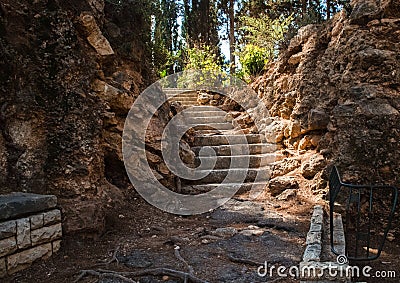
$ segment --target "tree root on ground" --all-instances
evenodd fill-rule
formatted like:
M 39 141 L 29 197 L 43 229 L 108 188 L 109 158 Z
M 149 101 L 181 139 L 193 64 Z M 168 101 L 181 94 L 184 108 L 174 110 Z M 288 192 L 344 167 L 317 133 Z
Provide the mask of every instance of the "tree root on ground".
M 100 279 L 107 278 L 112 278 L 121 280 L 128 283 L 138 283 L 129 277 L 136 277 L 149 275 L 154 276 L 168 276 L 181 279 L 188 282 L 199 283 L 208 283 L 207 281 L 200 279 L 193 275 L 188 273 L 172 269 L 166 268 L 155 268 L 153 269 L 148 269 L 139 271 L 131 272 L 126 272 L 122 271 L 120 272 L 116 271 L 99 269 L 95 270 L 82 270 L 78 277 L 74 282 L 76 283 L 83 279 L 84 277 L 89 276 L 94 276 Z
M 180 251 L 179 253 L 180 248 L 179 246 L 175 247 L 174 252 L 174 253 L 177 259 L 184 263 L 187 268 L 189 272 L 189 274 L 193 275 L 194 274 L 194 270 L 192 266 L 181 256 Z
M 248 259 L 238 258 L 231 255 L 227 255 L 228 259 L 233 262 L 237 263 L 241 263 L 254 266 L 262 266 L 265 264 L 261 263 Z

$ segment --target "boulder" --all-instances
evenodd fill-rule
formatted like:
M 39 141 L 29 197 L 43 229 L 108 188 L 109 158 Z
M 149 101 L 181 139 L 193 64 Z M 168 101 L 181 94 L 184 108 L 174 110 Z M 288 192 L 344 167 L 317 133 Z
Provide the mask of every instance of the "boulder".
M 364 25 L 365 24 L 369 21 L 373 19 L 377 18 L 380 12 L 380 8 L 378 2 L 375 0 L 352 0 L 351 3 L 352 7 L 352 11 L 350 17 L 351 23 L 354 24 Z
M 286 128 L 288 121 L 286 120 L 277 120 L 273 122 L 268 126 L 266 128 L 265 133 L 266 141 L 272 143 L 278 143 L 282 141 L 284 137 L 284 129 Z
M 325 130 L 327 127 L 329 123 L 330 119 L 329 115 L 323 110 L 319 109 L 311 109 L 309 113 L 308 114 L 308 129 L 309 131 L 316 130 Z
M 105 226 L 105 212 L 103 203 L 98 199 L 93 197 L 90 199 L 85 199 L 81 198 L 73 199 L 68 199 L 60 200 L 60 203 L 63 209 L 64 221 L 63 226 L 67 234 L 80 233 L 84 232 L 84 233 L 97 235 L 104 232 Z
M 300 160 L 296 159 L 288 159 L 288 158 L 281 161 L 274 163 L 274 167 L 272 175 L 272 178 L 284 175 L 298 168 L 301 164 Z
M 195 158 L 195 154 L 191 149 L 188 143 L 183 140 L 182 139 L 179 143 L 180 149 L 179 154 L 181 159 L 185 164 L 194 166 Z
M 282 176 L 271 179 L 269 182 L 268 188 L 272 196 L 277 196 L 281 194 L 283 192 L 288 189 L 298 189 L 299 185 L 295 177 L 290 176 Z
M 307 161 L 302 164 L 301 171 L 302 174 L 304 178 L 310 179 L 314 177 L 317 173 L 324 169 L 326 165 L 326 161 L 323 156 L 319 155 L 314 155 Z
M 92 14 L 85 12 L 87 13 L 82 13 L 80 16 L 81 21 L 83 25 L 86 29 L 86 31 L 88 34 L 87 39 L 90 45 L 96 50 L 99 55 L 103 56 L 115 54 L 108 40 L 105 38 L 97 24 L 95 19 Z

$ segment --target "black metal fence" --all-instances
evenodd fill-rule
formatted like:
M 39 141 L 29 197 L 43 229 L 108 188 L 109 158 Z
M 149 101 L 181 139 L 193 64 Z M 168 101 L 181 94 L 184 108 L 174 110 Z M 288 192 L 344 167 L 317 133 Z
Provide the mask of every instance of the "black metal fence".
M 333 230 L 333 221 L 335 212 L 342 215 L 346 244 L 346 255 L 349 260 L 373 260 L 378 258 L 382 251 L 388 233 L 391 226 L 398 199 L 398 188 L 391 186 L 359 185 L 350 184 L 342 182 L 337 168 L 334 166 L 331 173 L 329 181 L 330 195 L 330 237 L 332 253 L 339 254 L 335 247 L 335 242 Z

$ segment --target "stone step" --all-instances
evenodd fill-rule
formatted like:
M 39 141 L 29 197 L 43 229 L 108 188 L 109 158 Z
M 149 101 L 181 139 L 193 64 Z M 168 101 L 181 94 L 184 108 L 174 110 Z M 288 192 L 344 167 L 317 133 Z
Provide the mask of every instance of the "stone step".
M 32 214 L 36 212 L 45 211 L 56 207 L 57 203 L 57 198 L 53 195 L 42 195 L 29 193 L 16 192 L 0 196 L 0 220 L 14 219 L 28 214 Z
M 189 110 L 192 111 L 216 111 L 216 108 L 218 107 L 212 106 L 197 106 L 193 107 Z M 223 110 L 219 111 L 222 112 L 222 111 Z
M 249 168 L 251 169 L 243 168 L 224 169 L 204 170 L 198 170 L 198 172 L 209 172 L 209 174 L 203 178 L 198 180 L 182 180 L 184 184 L 197 185 L 203 184 L 218 183 L 242 183 L 240 182 L 247 183 L 256 181 L 259 182 L 266 182 L 270 179 L 271 169 L 268 167 L 263 167 L 259 168 Z M 229 178 L 227 177 L 229 172 Z
M 197 93 L 196 91 L 191 89 L 177 88 L 163 88 L 162 91 L 167 94 L 169 94 L 174 93 L 172 94 L 179 93 Z
M 188 101 L 193 102 L 191 101 L 197 102 L 197 97 L 180 96 L 179 96 L 175 96 L 171 97 L 168 97 L 169 100 L 180 101 L 185 102 L 183 101 Z
M 197 101 L 184 101 L 173 99 L 169 99 L 170 102 L 179 102 L 181 105 L 186 106 L 188 105 L 195 106 L 199 105 Z
M 198 124 L 192 124 L 188 123 L 185 125 L 177 125 L 178 128 L 181 127 L 187 128 L 189 126 L 196 129 L 197 130 L 206 130 L 211 129 L 222 130 L 226 130 L 233 129 L 233 125 L 230 123 L 216 123 Z
M 268 154 L 250 155 L 226 156 L 217 156 L 215 165 L 214 165 L 213 169 L 218 169 L 241 168 L 256 168 L 271 165 L 275 162 L 276 158 L 275 153 L 266 153 Z M 210 164 L 211 167 L 214 157 L 196 157 L 195 162 L 196 166 L 200 166 L 201 160 L 205 164 Z
M 252 182 L 248 183 L 240 183 L 219 184 L 214 184 L 192 185 L 187 185 L 182 187 L 181 189 L 181 193 L 184 194 L 199 194 L 206 193 L 215 189 L 220 189 L 228 187 L 236 187 L 237 189 L 236 195 L 237 194 L 242 194 L 248 192 L 255 186 L 254 189 L 258 190 L 262 190 L 265 189 L 268 183 L 267 182 L 263 182 L 255 183 Z
M 172 101 L 170 100 L 177 101 L 193 101 L 197 102 L 197 97 L 186 97 L 174 96 L 172 97 L 168 97 L 167 96 L 168 100 Z
M 174 101 L 170 101 L 172 102 L 176 102 L 180 104 L 181 105 L 186 108 L 198 105 L 197 102 L 188 102 Z
M 259 134 L 248 134 L 244 136 L 242 135 L 236 135 L 228 134 L 226 135 L 213 135 L 195 136 L 194 139 L 194 146 L 206 146 L 221 145 L 238 144 L 242 143 L 242 145 L 245 138 L 249 144 L 259 143 L 264 140 L 263 135 Z
M 217 156 L 243 155 L 251 154 L 256 154 L 273 153 L 278 149 L 276 144 L 269 144 L 266 143 L 262 144 L 238 144 L 228 145 L 210 146 L 208 150 L 213 150 Z M 202 146 L 196 146 L 191 149 L 198 155 Z
M 177 101 L 183 106 L 188 106 L 193 107 L 191 106 L 196 106 L 199 104 L 196 102 L 185 102 Z
M 199 106 L 193 106 L 195 107 L 187 108 L 185 112 L 185 114 L 184 112 L 185 117 L 221 117 L 225 117 L 226 113 L 225 113 L 221 111 L 213 110 L 215 111 L 201 111 L 193 110 L 191 109 L 196 108 Z
M 195 134 L 200 136 L 209 135 L 217 135 L 232 134 L 233 129 L 227 130 L 222 130 L 210 129 L 207 129 L 203 130 L 197 130 L 195 133 Z
M 224 116 L 211 116 L 209 117 L 185 117 L 185 122 L 192 124 L 198 124 L 215 123 L 221 123 L 226 122 Z

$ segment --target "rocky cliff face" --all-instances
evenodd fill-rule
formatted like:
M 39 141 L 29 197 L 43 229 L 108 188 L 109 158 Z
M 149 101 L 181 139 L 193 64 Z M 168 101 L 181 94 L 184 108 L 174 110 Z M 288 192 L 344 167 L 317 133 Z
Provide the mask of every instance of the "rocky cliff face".
M 258 79 L 253 85 L 268 107 L 272 118 L 268 130 L 273 133 L 269 139 L 282 145 L 286 155 L 276 168 L 278 175 L 296 175 L 306 182 L 311 189 L 317 192 L 325 193 L 326 179 L 332 165 L 338 165 L 341 172 L 346 172 L 345 177 L 346 181 L 366 183 L 373 182 L 400 184 L 399 174 L 400 162 L 400 71 L 400 6 L 397 0 L 379 1 L 370 0 L 366 1 L 352 1 L 352 11 L 350 15 L 343 11 L 325 25 L 312 25 L 302 28 L 297 36 L 291 40 L 290 45 L 278 61 L 270 64 L 267 73 Z
M 54 194 L 58 196 L 64 215 L 64 227 L 67 232 L 85 231 L 96 232 L 104 230 L 105 209 L 110 209 L 123 199 L 123 191 L 127 186 L 127 179 L 122 161 L 121 146 L 121 136 L 125 118 L 134 100 L 149 82 L 151 78 L 141 31 L 147 27 L 140 8 L 132 6 L 130 10 L 106 3 L 102 0 L 72 1 L 45 0 L 31 1 L 5 1 L 0 4 L 0 184 L 0 192 L 23 191 Z M 169 109 L 167 104 L 154 119 L 160 125 L 167 123 Z M 152 131 L 153 137 L 162 136 L 157 124 Z M 170 172 L 160 172 L 170 184 L 172 179 Z M 161 159 L 154 158 L 153 166 L 157 169 Z

